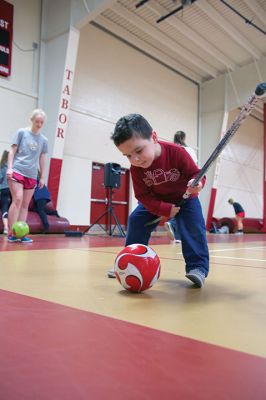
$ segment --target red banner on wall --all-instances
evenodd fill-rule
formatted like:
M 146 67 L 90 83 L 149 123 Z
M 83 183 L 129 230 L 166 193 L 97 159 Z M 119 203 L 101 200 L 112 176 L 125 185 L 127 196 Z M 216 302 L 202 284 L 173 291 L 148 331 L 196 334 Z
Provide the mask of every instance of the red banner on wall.
M 7 76 L 11 75 L 11 63 L 12 49 L 13 27 L 13 5 L 9 3 L 4 0 L 0 0 L 0 75 Z

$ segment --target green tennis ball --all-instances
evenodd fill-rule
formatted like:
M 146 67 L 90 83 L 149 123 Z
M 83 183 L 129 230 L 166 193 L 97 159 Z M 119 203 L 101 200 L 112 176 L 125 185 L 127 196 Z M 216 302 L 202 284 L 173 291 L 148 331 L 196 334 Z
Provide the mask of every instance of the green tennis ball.
M 12 225 L 12 231 L 14 235 L 15 236 L 19 238 L 23 238 L 25 236 L 29 233 L 29 227 L 27 223 L 22 221 L 18 221 Z

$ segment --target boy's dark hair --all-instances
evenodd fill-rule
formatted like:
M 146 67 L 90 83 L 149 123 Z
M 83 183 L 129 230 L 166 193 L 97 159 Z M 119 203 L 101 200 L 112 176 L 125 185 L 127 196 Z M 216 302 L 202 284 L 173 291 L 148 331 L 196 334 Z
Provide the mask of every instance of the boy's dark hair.
M 139 114 L 129 114 L 119 119 L 116 124 L 115 129 L 111 137 L 115 145 L 118 146 L 123 143 L 127 140 L 133 137 L 140 137 L 146 139 L 150 139 L 152 134 L 153 130 L 151 126 L 145 118 Z
M 179 145 L 187 147 L 186 143 L 185 142 L 186 136 L 185 132 L 181 131 L 177 131 L 174 136 L 174 142 L 175 144 L 179 144 Z

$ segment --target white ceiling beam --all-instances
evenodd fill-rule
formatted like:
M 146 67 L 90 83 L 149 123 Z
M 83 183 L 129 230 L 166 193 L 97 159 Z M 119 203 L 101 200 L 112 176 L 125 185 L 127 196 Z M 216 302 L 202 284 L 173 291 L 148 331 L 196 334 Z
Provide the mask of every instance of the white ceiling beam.
M 254 108 L 252 111 L 251 115 L 252 115 L 257 118 L 259 119 L 263 122 L 264 113 L 263 112 L 263 108 L 260 109 L 259 106 L 258 108 L 256 104 Z
M 257 103 L 254 107 L 255 110 L 261 114 L 263 114 L 263 102 L 259 102 L 261 103 Z
M 236 66 L 234 62 L 231 60 L 224 54 L 215 47 L 209 42 L 192 29 L 178 18 L 179 17 L 174 16 L 160 23 L 160 25 L 165 24 L 169 25 L 182 34 L 188 38 L 223 65 L 230 70 L 234 70 Z M 146 5 L 146 8 L 148 8 L 159 16 L 163 15 L 165 13 L 165 9 L 157 3 L 151 2 Z
M 90 22 L 94 20 L 96 17 L 109 8 L 113 7 L 111 6 L 118 0 L 71 0 L 71 24 L 77 28 L 80 29 Z M 59 3 L 58 1 L 48 0 L 55 3 Z
M 207 74 L 214 78 L 217 76 L 217 72 L 215 68 L 214 68 L 186 49 L 173 40 L 163 33 L 156 28 L 146 22 L 141 18 L 132 12 L 129 11 L 120 5 L 116 4 L 111 9 L 121 17 L 130 22 L 141 30 L 155 39 L 166 47 L 173 51 L 177 55 L 182 57 L 201 70 L 205 75 Z
M 197 0 L 194 4 L 204 12 L 218 25 L 233 39 L 251 55 L 256 59 L 261 59 L 261 53 L 229 22 L 212 6 L 205 0 Z
M 266 26 L 266 13 L 262 7 L 258 4 L 257 0 L 243 0 L 251 11 L 253 12 L 260 22 L 261 23 L 265 26 Z
M 174 70 L 197 83 L 201 83 L 202 79 L 200 75 L 197 74 L 193 71 L 179 63 L 175 60 L 138 38 L 134 35 L 118 25 L 103 16 L 99 16 L 94 22 L 127 42 L 161 62 L 165 64 Z

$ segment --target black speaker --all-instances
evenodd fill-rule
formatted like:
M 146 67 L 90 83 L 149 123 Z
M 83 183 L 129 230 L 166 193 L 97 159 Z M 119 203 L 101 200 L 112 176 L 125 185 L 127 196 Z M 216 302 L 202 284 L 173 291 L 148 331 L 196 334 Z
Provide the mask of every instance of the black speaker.
M 104 165 L 104 186 L 107 187 L 114 188 L 118 188 L 120 187 L 120 183 L 121 167 L 119 164 L 115 163 L 108 163 Z

